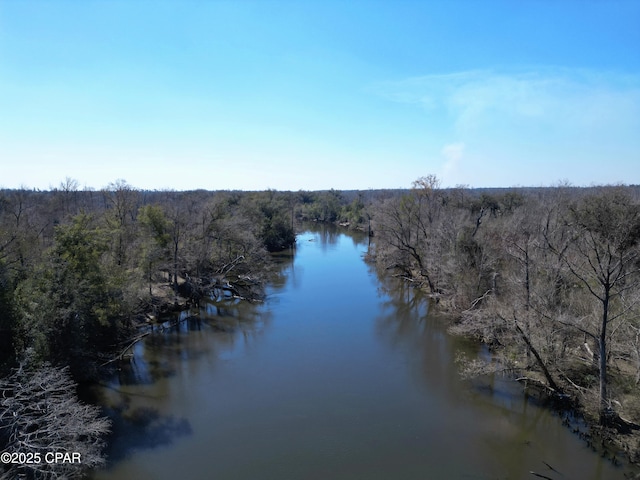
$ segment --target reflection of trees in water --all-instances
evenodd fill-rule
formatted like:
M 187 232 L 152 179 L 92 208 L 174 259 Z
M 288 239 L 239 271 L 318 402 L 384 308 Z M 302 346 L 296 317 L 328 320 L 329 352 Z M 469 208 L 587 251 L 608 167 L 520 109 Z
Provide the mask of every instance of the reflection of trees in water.
M 272 314 L 256 305 L 252 305 L 245 302 L 205 302 L 196 316 L 183 311 L 174 322 L 165 322 L 166 327 L 150 335 L 134 348 L 134 354 L 128 363 L 123 364 L 112 381 L 120 385 L 151 385 L 158 381 L 175 375 L 177 370 L 182 370 L 181 363 L 195 361 L 205 356 L 215 357 L 217 351 L 223 349 L 228 350 L 234 348 L 239 337 L 246 343 L 258 338 L 271 320 Z
M 587 430 L 584 420 L 571 412 L 550 410 L 545 403 L 524 394 L 519 386 L 506 378 L 494 374 L 473 382 L 473 388 L 467 391 L 474 408 L 478 412 L 475 416 L 478 420 L 475 427 L 482 439 L 473 443 L 484 457 L 496 459 L 504 478 L 521 478 L 523 469 L 554 478 L 574 478 L 597 479 L 610 478 L 609 474 L 613 472 L 607 464 L 608 459 L 590 455 L 589 449 L 584 448 L 579 450 L 575 443 L 577 439 L 562 424 L 569 425 L 577 432 L 583 432 Z
M 461 386 L 455 360 L 457 350 L 463 348 L 462 344 L 447 334 L 443 320 L 433 315 L 429 315 L 430 299 L 417 289 L 405 281 L 380 275 L 378 279 L 378 289 L 382 302 L 381 314 L 376 320 L 377 331 L 380 337 L 393 348 L 402 350 L 402 355 L 409 356 L 409 364 L 417 367 L 416 374 L 424 385 L 431 391 L 440 391 L 455 402 L 459 395 Z
M 478 437 L 468 439 L 482 458 L 488 459 L 487 468 L 501 478 L 521 478 L 524 465 L 541 474 L 556 478 L 545 462 L 567 475 L 569 466 L 557 458 L 563 458 L 557 451 L 575 451 L 555 413 L 542 407 L 533 399 L 525 397 L 520 386 L 496 374 L 475 379 L 469 383 L 460 382 L 455 358 L 458 352 L 464 351 L 470 356 L 476 356 L 480 347 L 475 344 L 447 335 L 444 320 L 429 314 L 429 299 L 409 283 L 398 279 L 378 275 L 378 291 L 382 300 L 381 314 L 376 320 L 377 333 L 387 345 L 399 350 L 409 359 L 408 364 L 416 367 L 413 373 L 430 392 L 440 392 L 450 405 L 463 404 L 463 412 L 471 412 L 475 423 L 474 427 L 469 429 L 469 434 Z M 572 465 L 575 474 L 584 474 L 589 468 Z M 375 267 L 370 266 L 370 272 L 375 274 Z M 558 432 L 551 435 L 544 432 Z
M 134 381 L 138 376 L 130 370 L 127 374 L 122 372 L 119 378 L 120 384 L 101 385 L 99 389 L 92 389 L 84 392 L 85 397 L 102 406 L 103 413 L 112 421 L 111 433 L 107 437 L 107 467 L 114 465 L 138 450 L 167 446 L 183 436 L 192 434 L 192 427 L 187 419 L 169 415 L 162 415 L 156 405 L 170 395 L 169 387 L 170 382 L 158 381 L 141 384 Z M 148 378 L 159 373 L 151 368 Z M 170 375 L 166 371 L 162 375 Z M 142 384 L 142 389 L 136 388 Z
M 378 275 L 378 291 L 379 295 L 388 297 L 387 303 L 400 312 L 414 315 L 419 320 L 428 315 L 429 305 L 429 298 L 424 295 L 418 290 L 412 287 L 408 282 L 395 278 L 391 278 Z M 378 273 L 373 266 L 369 265 L 369 271 Z
M 496 408 L 496 404 L 488 403 L 484 407 L 490 411 L 486 418 L 490 417 L 491 421 L 483 420 L 475 424 L 482 441 L 475 441 L 476 448 L 485 458 L 496 459 L 500 469 L 500 473 L 507 478 L 519 478 L 522 474 L 523 466 L 529 465 L 528 469 L 533 469 L 542 474 L 552 473 L 543 465 L 541 461 L 555 462 L 544 453 L 545 448 L 532 439 L 540 439 L 541 423 L 546 423 L 547 428 L 558 428 L 549 421 L 551 416 L 540 408 L 529 412 L 525 410 L 522 414 L 516 414 L 509 408 Z M 525 406 L 526 400 L 520 395 L 520 403 Z
M 348 236 L 352 241 L 354 247 L 359 247 L 359 246 L 369 242 L 369 240 L 368 236 L 365 232 L 359 231 L 350 231 Z
M 323 252 L 326 252 L 330 246 L 334 246 L 337 245 L 340 235 L 338 231 L 336 226 L 332 224 L 318 224 L 318 228 L 314 230 L 310 230 L 315 234 L 316 234 L 317 240 Z
M 166 319 L 163 324 L 134 347 L 130 361 L 122 364 L 107 385 L 102 385 L 99 392 L 92 392 L 99 397 L 97 401 L 114 423 L 108 452 L 110 465 L 116 463 L 135 450 L 153 448 L 169 444 L 180 436 L 191 434 L 191 426 L 186 419 L 173 416 L 163 416 L 155 405 L 179 394 L 171 390 L 175 382 L 164 381 L 180 372 L 192 374 L 200 368 L 215 369 L 221 353 L 239 348 L 239 342 L 245 345 L 257 340 L 271 321 L 272 313 L 258 303 L 251 303 L 230 298 L 217 301 L 202 302 L 200 309 L 182 312 Z M 282 259 L 277 268 L 284 270 L 291 264 L 293 257 Z
M 378 290 L 383 302 L 383 314 L 377 318 L 378 333 L 392 346 L 405 349 L 407 354 L 417 356 L 420 362 L 423 378 L 428 384 L 435 383 L 438 388 L 445 386 L 449 388 L 460 384 L 458 371 L 455 359 L 460 352 L 476 357 L 484 347 L 461 338 L 453 337 L 446 332 L 446 320 L 433 315 L 429 315 L 430 299 L 409 283 L 400 279 L 378 275 Z M 507 379 L 494 375 L 480 378 L 470 383 L 473 388 L 455 389 L 458 394 L 476 403 L 517 413 L 524 413 L 527 403 L 518 385 L 510 384 Z M 370 266 L 370 271 L 375 272 L 375 267 Z
M 336 225 L 329 223 L 324 223 L 310 222 L 304 224 L 305 232 L 309 232 L 314 234 L 313 240 L 319 244 L 323 252 L 326 252 L 331 247 L 337 245 L 338 242 L 343 230 L 339 230 Z
M 111 381 L 118 385 L 150 385 L 160 380 L 175 375 L 180 363 L 196 360 L 206 355 L 210 356 L 220 349 L 233 349 L 240 335 L 244 343 L 252 341 L 260 336 L 262 331 L 271 321 L 272 313 L 262 307 L 260 303 L 253 303 L 233 298 L 225 298 L 217 300 L 202 300 L 200 308 L 165 316 L 161 325 L 134 348 L 131 360 L 123 364 Z M 287 278 L 282 274 L 293 264 L 294 250 L 277 254 L 278 258 L 272 273 L 274 279 L 280 279 L 275 288 L 284 288 Z
M 138 407 L 130 410 L 124 401 L 123 404 L 108 412 L 113 422 L 111 438 L 116 439 L 127 439 L 123 441 L 110 441 L 108 451 L 108 464 L 112 465 L 124 459 L 133 452 L 143 449 L 150 449 L 169 445 L 180 437 L 192 434 L 192 428 L 188 420 L 171 415 L 162 416 L 157 409 L 146 407 Z
M 265 282 L 271 292 L 281 290 L 291 281 L 290 276 L 293 270 L 296 251 L 295 245 L 281 251 L 275 252 L 269 254 L 271 259 L 270 266 L 265 278 Z
M 317 242 L 320 246 L 322 251 L 325 252 L 338 244 L 343 235 L 350 239 L 356 247 L 368 242 L 367 234 L 365 232 L 349 230 L 331 223 L 311 222 L 304 222 L 303 227 L 304 233 L 309 233 L 313 234 L 313 238 L 304 240 Z

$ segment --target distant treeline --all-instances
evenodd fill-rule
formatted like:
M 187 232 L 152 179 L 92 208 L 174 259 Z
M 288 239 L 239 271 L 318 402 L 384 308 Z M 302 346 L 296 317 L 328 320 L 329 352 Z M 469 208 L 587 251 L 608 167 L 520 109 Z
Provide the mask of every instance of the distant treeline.
M 94 377 L 96 368 L 132 335 L 137 317 L 158 303 L 156 285 L 167 284 L 192 296 L 202 293 L 195 291 L 205 283 L 231 286 L 229 277 L 248 288 L 259 285 L 269 262 L 268 252 L 292 246 L 295 241 L 293 196 L 277 192 L 152 192 L 135 190 L 124 181 L 116 181 L 101 191 L 79 191 L 76 182 L 68 181 L 53 191 L 0 190 L 0 303 L 1 361 L 6 365 L 16 365 L 27 355 L 31 362 L 70 366 L 75 378 Z M 179 288 L 188 281 L 190 289 Z
M 376 198 L 399 195 L 400 191 L 340 192 L 333 190 L 319 192 L 237 191 L 144 191 L 135 189 L 124 180 L 117 180 L 101 190 L 79 190 L 77 181 L 68 178 L 50 191 L 0 189 L 0 370 L 26 363 L 68 366 L 77 380 L 96 378 L 100 366 L 128 343 L 141 319 L 148 320 L 169 303 L 199 300 L 222 290 L 241 298 L 257 299 L 271 264 L 269 253 L 295 245 L 295 224 L 302 221 L 332 222 L 363 229 L 368 227 L 370 214 L 366 207 Z
M 79 452 L 82 456 L 82 466 L 32 462 L 0 465 L 0 478 L 82 478 L 88 469 L 104 464 L 103 446 L 110 421 L 100 417 L 98 409 L 80 403 L 73 386 L 76 381 L 96 381 L 103 370 L 118 365 L 115 361 L 139 337 L 138 327 L 157 320 L 164 308 L 200 301 L 204 296 L 226 295 L 253 300 L 258 299 L 271 267 L 269 251 L 282 250 L 295 244 L 294 222 L 299 195 L 283 192 L 206 192 L 138 191 L 120 179 L 101 191 L 78 191 L 77 182 L 68 179 L 57 189 L 45 192 L 22 189 L 0 191 L 0 451 L 16 455 L 30 454 L 43 457 L 48 451 Z M 303 208 L 311 209 L 312 201 Z
M 437 177 L 427 175 L 405 190 L 261 192 L 219 191 L 139 191 L 120 179 L 101 191 L 79 190 L 77 181 L 67 179 L 53 191 L 0 190 L 0 359 L 2 407 L 16 414 L 0 415 L 0 451 L 15 448 L 18 440 L 36 442 L 33 431 L 56 433 L 44 414 L 24 424 L 17 423 L 18 412 L 32 411 L 29 402 L 46 397 L 50 409 L 83 411 L 100 425 L 92 437 L 94 465 L 100 464 L 101 433 L 109 427 L 66 396 L 55 396 L 56 385 L 97 377 L 101 368 L 130 343 L 142 321 L 152 321 L 162 308 L 175 303 L 198 302 L 204 297 L 223 293 L 250 300 L 258 299 L 272 265 L 269 253 L 293 246 L 296 226 L 305 221 L 336 223 L 368 232 L 372 237 L 369 257 L 384 275 L 395 276 L 429 293 L 440 310 L 454 315 L 456 333 L 471 335 L 490 345 L 498 362 L 483 364 L 473 361 L 461 362 L 469 375 L 505 370 L 561 401 L 571 402 L 602 423 L 628 432 L 637 428 L 640 416 L 640 187 L 622 186 L 578 188 L 568 186 L 498 189 L 441 188 Z M 69 433 L 68 450 L 89 433 Z M 638 449 L 628 451 L 637 462 Z

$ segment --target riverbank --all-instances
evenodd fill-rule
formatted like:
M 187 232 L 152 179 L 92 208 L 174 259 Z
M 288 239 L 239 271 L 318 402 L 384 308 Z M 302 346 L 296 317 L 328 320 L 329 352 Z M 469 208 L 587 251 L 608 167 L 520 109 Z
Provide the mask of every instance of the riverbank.
M 455 357 L 462 350 L 474 356 L 478 349 L 446 333 L 441 321 L 430 314 L 424 297 L 401 282 L 391 282 L 389 291 L 362 258 L 367 238 L 319 228 L 301 235 L 294 261 L 282 260 L 283 274 L 267 286 L 267 301 L 258 304 L 229 300 L 228 307 L 203 300 L 198 315 L 146 338 L 135 347 L 135 361 L 96 391 L 106 409 L 118 417 L 109 454 L 112 461 L 108 469 L 95 473 L 95 480 L 115 480 L 121 478 L 201 478 L 204 471 L 210 477 L 239 479 L 326 478 L 349 480 L 356 478 L 383 479 L 461 478 L 476 476 L 525 480 L 531 472 L 549 473 L 544 461 L 568 478 L 588 480 L 624 480 L 622 471 L 585 448 L 555 415 L 527 400 L 506 382 L 495 381 L 491 390 L 472 388 L 458 378 Z M 332 295 L 347 290 L 350 295 Z
M 562 417 L 564 425 L 584 442 L 584 445 L 616 466 L 627 463 L 629 479 L 640 479 L 640 426 L 629 420 L 614 416 L 611 424 L 604 426 L 600 424 L 597 399 L 592 394 L 589 398 L 582 389 L 567 377 L 558 380 L 557 390 L 549 386 L 545 377 L 536 366 L 535 362 L 522 351 L 518 357 L 514 357 L 512 345 L 506 345 L 482 334 L 476 324 L 469 325 L 465 319 L 469 312 L 453 308 L 449 300 L 438 295 L 434 305 L 440 317 L 444 318 L 448 324 L 447 330 L 449 334 L 470 339 L 488 347 L 491 356 L 490 360 L 472 360 L 462 357 L 458 358 L 460 374 L 465 380 L 488 375 L 503 375 L 522 385 L 524 394 L 533 398 Z M 625 403 L 640 406 L 640 398 L 631 395 L 624 399 Z M 422 290 L 429 296 L 427 289 Z
M 131 325 L 132 336 L 121 343 L 124 347 L 114 352 L 113 357 L 102 364 L 102 368 L 108 366 L 107 375 L 115 363 L 130 359 L 130 353 L 137 343 L 147 335 L 164 326 L 171 326 L 170 316 L 192 309 L 197 309 L 202 301 L 220 300 L 231 298 L 252 303 L 264 301 L 264 280 L 258 280 L 257 275 L 264 276 L 271 272 L 266 263 L 263 263 L 259 273 L 246 274 L 235 277 L 226 277 L 217 270 L 202 278 L 186 278 L 178 275 L 176 284 L 168 281 L 158 281 L 151 283 L 148 287 L 148 293 L 144 299 L 140 299 L 140 306 L 133 318 Z M 215 276 L 215 283 L 209 279 Z M 169 325 L 164 325 L 169 321 Z
M 475 194 L 464 189 L 440 189 L 436 177 L 428 176 L 414 182 L 414 190 L 399 198 L 388 198 L 381 204 L 374 221 L 375 241 L 372 255 L 380 271 L 403 278 L 416 287 L 422 286 L 439 303 L 439 308 L 456 316 L 455 331 L 477 339 L 489 347 L 494 358 L 488 365 L 469 365 L 480 371 L 502 371 L 538 384 L 552 396 L 563 398 L 567 394 L 591 425 L 597 424 L 625 443 L 631 462 L 638 459 L 635 435 L 640 424 L 640 337 L 638 333 L 638 297 L 640 290 L 640 271 L 636 268 L 640 253 L 640 206 L 635 188 L 620 186 L 595 187 L 588 189 L 560 187 L 536 190 L 516 189 Z
M 532 398 L 539 404 L 557 413 L 566 427 L 583 441 L 586 447 L 606 459 L 614 466 L 628 464 L 629 474 L 627 478 L 640 479 L 640 424 L 613 414 L 608 425 L 601 425 L 598 408 L 598 397 L 572 381 L 567 375 L 558 376 L 554 381 L 555 388 L 550 386 L 530 350 L 523 348 L 522 340 L 509 342 L 495 334 L 497 326 L 486 311 L 480 311 L 490 300 L 490 292 L 472 302 L 470 308 L 464 309 L 460 307 L 461 299 L 443 292 L 433 293 L 427 281 L 416 270 L 399 274 L 390 274 L 389 269 L 378 273 L 383 277 L 395 278 L 405 282 L 409 288 L 417 289 L 430 299 L 430 310 L 443 320 L 449 334 L 487 347 L 492 358 L 482 360 L 459 355 L 456 360 L 459 375 L 467 380 L 498 375 L 504 376 L 522 385 L 523 393 Z M 615 402 L 619 408 L 623 403 L 634 412 L 640 413 L 640 400 L 635 384 L 621 400 Z M 375 256 L 367 254 L 364 259 L 375 267 L 376 261 Z M 614 370 L 611 374 L 610 383 L 617 382 Z

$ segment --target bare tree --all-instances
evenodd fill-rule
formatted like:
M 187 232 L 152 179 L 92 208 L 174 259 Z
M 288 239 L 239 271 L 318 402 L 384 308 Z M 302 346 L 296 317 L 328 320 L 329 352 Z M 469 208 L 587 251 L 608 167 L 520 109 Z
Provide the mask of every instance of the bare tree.
M 599 406 L 601 423 L 606 423 L 611 411 L 607 388 L 608 346 L 616 324 L 625 320 L 636 305 L 631 293 L 640 286 L 640 250 L 638 246 L 640 239 L 640 206 L 633 203 L 628 195 L 616 188 L 587 198 L 571 209 L 568 225 L 573 233 L 573 237 L 566 251 L 561 254 L 563 262 L 580 283 L 584 290 L 595 304 L 591 315 L 586 315 L 582 323 L 573 325 L 593 340 L 597 348 L 599 373 Z
M 115 250 L 114 255 L 117 266 L 125 266 L 128 259 L 128 250 L 131 246 L 133 235 L 133 225 L 136 219 L 136 215 L 138 208 L 140 194 L 124 180 L 119 179 L 114 182 L 109 184 L 107 188 L 103 193 L 106 203 L 109 207 L 105 217 L 108 226 L 115 238 L 114 245 Z
M 21 367 L 7 378 L 0 380 L 0 443 L 3 454 L 28 455 L 32 462 L 4 463 L 5 470 L 0 479 L 28 478 L 32 479 L 81 478 L 87 470 L 105 464 L 102 452 L 104 445 L 104 436 L 110 431 L 110 421 L 99 416 L 99 408 L 81 403 L 75 395 L 75 385 L 67 368 L 56 368 L 45 366 L 32 373 Z M 51 462 L 51 454 L 68 454 L 73 462 Z
M 437 262 L 432 261 L 439 258 L 437 250 L 440 244 L 439 239 L 439 220 L 442 207 L 442 197 L 439 188 L 439 180 L 432 175 L 415 180 L 411 193 L 399 198 L 389 198 L 383 205 L 378 219 L 376 228 L 382 241 L 378 242 L 381 247 L 384 243 L 392 248 L 387 252 L 378 251 L 379 259 L 387 257 L 385 268 L 393 268 L 403 273 L 406 279 L 424 281 L 432 294 L 439 293 L 437 274 L 438 269 Z
M 59 196 L 61 204 L 61 208 L 64 213 L 68 215 L 74 215 L 77 213 L 78 205 L 78 195 L 79 181 L 67 176 L 60 184 L 57 192 Z

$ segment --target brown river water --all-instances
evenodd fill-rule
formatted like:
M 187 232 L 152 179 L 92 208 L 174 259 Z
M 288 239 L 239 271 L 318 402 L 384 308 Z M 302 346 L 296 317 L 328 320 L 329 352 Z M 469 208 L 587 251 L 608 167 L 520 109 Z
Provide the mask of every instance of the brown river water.
M 593 451 L 563 424 L 561 417 L 524 396 L 520 386 L 505 378 L 479 379 L 473 382 L 460 380 L 454 358 L 462 351 L 471 356 L 482 354 L 481 348 L 447 334 L 444 322 L 428 313 L 428 301 L 405 285 L 385 286 L 362 258 L 367 249 L 367 237 L 318 228 L 299 235 L 296 250 L 280 256 L 281 273 L 269 288 L 266 302 L 257 305 L 230 300 L 206 305 L 191 319 L 168 331 L 151 335 L 137 345 L 132 365 L 94 392 L 114 422 L 109 467 L 94 474 L 94 480 L 135 479 L 272 480 L 297 479 L 400 479 L 535 479 L 533 472 L 553 480 L 623 480 L 625 471 Z

